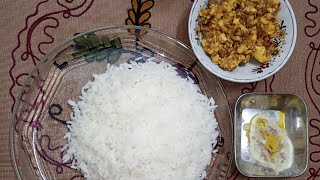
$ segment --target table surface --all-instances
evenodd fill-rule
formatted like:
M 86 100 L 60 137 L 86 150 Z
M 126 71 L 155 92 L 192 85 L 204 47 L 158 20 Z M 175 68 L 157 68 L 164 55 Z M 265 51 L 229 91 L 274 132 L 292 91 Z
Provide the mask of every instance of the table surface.
M 189 44 L 187 25 L 189 13 L 193 0 L 162 0 L 156 1 L 152 0 L 118 0 L 114 1 L 100 0 L 23 0 L 16 1 L 2 0 L 0 4 L 0 32 L 3 44 L 1 48 L 0 77 L 2 83 L 0 87 L 1 106 L 0 111 L 0 179 L 16 179 L 9 152 L 9 138 L 10 114 L 15 98 L 21 87 L 20 84 L 38 61 L 33 61 L 31 57 L 41 58 L 48 50 L 56 46 L 66 39 L 72 37 L 75 32 L 83 32 L 96 27 L 111 25 L 122 25 L 130 22 L 128 15 L 128 10 L 133 8 L 132 4 L 141 4 L 146 1 L 150 4 L 149 15 L 139 11 L 136 15 L 142 21 L 153 28 L 164 32 Z M 306 101 L 309 113 L 309 165 L 304 174 L 296 179 L 320 179 L 320 57 L 319 53 L 320 49 L 320 6 L 320 0 L 289 0 L 292 6 L 296 16 L 298 27 L 298 36 L 295 49 L 288 63 L 275 75 L 263 81 L 246 84 L 240 84 L 222 81 L 225 88 L 230 105 L 234 106 L 235 101 L 239 95 L 249 92 L 281 92 L 298 94 Z M 249 179 L 241 174 L 234 168 L 230 179 Z M 138 21 L 132 20 L 132 24 L 141 25 Z

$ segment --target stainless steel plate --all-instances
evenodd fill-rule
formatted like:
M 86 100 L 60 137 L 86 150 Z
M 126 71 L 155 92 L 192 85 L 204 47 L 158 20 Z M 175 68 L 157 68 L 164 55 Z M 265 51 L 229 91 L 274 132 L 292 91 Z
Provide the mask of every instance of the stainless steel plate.
M 293 177 L 301 175 L 306 169 L 308 161 L 308 134 L 307 111 L 305 103 L 302 98 L 296 95 L 290 94 L 260 93 L 251 93 L 240 96 L 235 106 L 234 117 L 234 136 L 235 158 L 237 167 L 242 174 L 251 177 Z M 294 163 L 290 169 L 278 173 L 254 163 L 249 152 L 247 132 L 243 128 L 244 124 L 249 122 L 254 115 L 261 112 L 265 112 L 275 119 L 279 121 L 279 113 L 280 111 L 284 113 L 285 119 L 285 125 L 287 133 L 293 144 L 294 148 Z

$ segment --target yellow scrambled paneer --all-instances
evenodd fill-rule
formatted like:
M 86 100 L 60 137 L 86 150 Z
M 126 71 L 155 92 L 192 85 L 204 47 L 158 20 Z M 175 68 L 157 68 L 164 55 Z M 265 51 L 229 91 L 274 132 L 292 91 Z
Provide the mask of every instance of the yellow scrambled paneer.
M 279 26 L 280 21 L 276 16 L 280 9 L 280 4 L 279 0 L 228 0 L 218 1 L 210 0 L 208 7 L 201 9 L 199 15 L 199 25 L 198 30 L 204 35 L 201 43 L 204 50 L 207 54 L 209 54 L 213 62 L 219 65 L 222 69 L 230 71 L 234 69 L 239 65 L 247 63 L 252 56 L 261 63 L 265 63 L 269 61 L 272 56 L 278 53 L 277 45 L 274 41 L 275 38 L 279 39 L 283 38 L 284 34 L 283 30 Z

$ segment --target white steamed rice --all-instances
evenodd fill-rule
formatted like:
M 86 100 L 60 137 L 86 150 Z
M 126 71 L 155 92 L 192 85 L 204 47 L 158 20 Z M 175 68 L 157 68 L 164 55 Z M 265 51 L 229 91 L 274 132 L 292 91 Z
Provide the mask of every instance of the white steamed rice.
M 156 63 L 150 60 L 145 63 L 122 64 L 118 66 L 108 66 L 107 71 L 99 75 L 94 75 L 94 81 L 88 83 L 83 87 L 78 102 L 68 100 L 73 109 L 68 127 L 70 131 L 64 137 L 68 139 L 67 152 L 63 157 L 64 163 L 72 159 L 72 167 L 82 171 L 86 179 L 139 180 L 156 180 L 160 179 L 171 180 L 197 180 L 206 176 L 205 168 L 211 162 L 213 147 L 216 143 L 217 134 L 217 123 L 214 117 L 214 100 L 201 94 L 199 88 L 190 78 L 184 79 L 178 75 L 173 66 L 164 62 Z

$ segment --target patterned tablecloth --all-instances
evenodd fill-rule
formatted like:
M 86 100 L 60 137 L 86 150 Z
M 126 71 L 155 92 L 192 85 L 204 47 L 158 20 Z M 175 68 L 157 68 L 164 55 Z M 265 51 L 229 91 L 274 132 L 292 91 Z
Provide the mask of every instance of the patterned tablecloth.
M 40 58 L 50 49 L 56 46 L 66 39 L 71 37 L 76 32 L 81 32 L 101 26 L 131 24 L 149 27 L 162 31 L 189 44 L 187 25 L 189 13 L 193 0 L 114 0 L 21 0 L 17 1 L 3 0 L 0 4 L 0 32 L 2 40 L 1 52 L 2 56 L 0 63 L 0 79 L 2 83 L 0 89 L 1 106 L 0 111 L 0 179 L 16 179 L 9 152 L 9 137 L 10 115 L 17 94 L 29 71 L 38 63 Z M 230 105 L 233 106 L 237 97 L 243 93 L 252 92 L 283 92 L 299 94 L 306 101 L 309 113 L 309 165 L 304 174 L 296 179 L 320 179 L 320 54 L 320 0 L 289 0 L 296 15 L 298 27 L 298 38 L 294 52 L 289 61 L 277 74 L 263 81 L 246 84 L 240 84 L 223 81 Z M 234 168 L 230 179 L 247 179 Z

